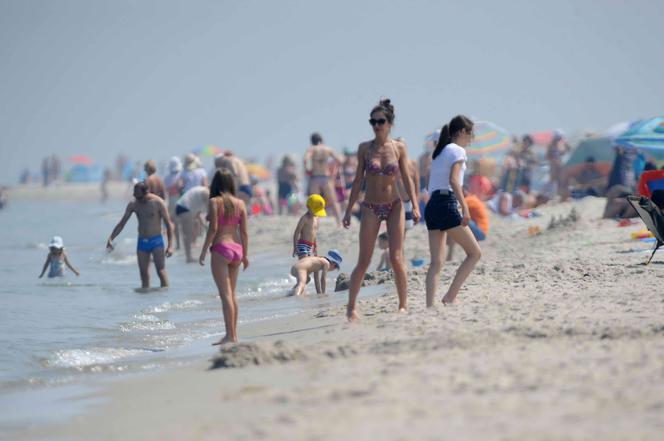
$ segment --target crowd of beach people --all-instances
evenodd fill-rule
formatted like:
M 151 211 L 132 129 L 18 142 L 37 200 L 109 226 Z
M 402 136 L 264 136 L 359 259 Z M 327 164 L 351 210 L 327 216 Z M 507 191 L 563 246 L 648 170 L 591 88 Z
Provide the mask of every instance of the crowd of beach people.
M 451 261 L 456 244 L 466 254 L 441 299 L 444 305 L 454 303 L 461 288 L 482 256 L 480 245 L 490 234 L 490 210 L 497 216 L 519 218 L 535 216 L 539 205 L 572 197 L 607 196 L 606 217 L 628 217 L 636 215 L 623 197 L 636 191 L 639 177 L 660 173 L 649 159 L 620 148 L 608 177 L 594 167 L 594 158 L 589 156 L 578 174 L 571 177 L 564 172 L 562 158 L 571 149 L 561 132 L 554 133 L 543 155 L 536 154 L 532 137 L 527 135 L 513 141 L 514 148 L 504 156 L 500 174 L 485 172 L 496 165 L 479 160 L 469 161 L 466 149 L 474 140 L 474 121 L 462 115 L 457 115 L 435 132 L 419 159 L 410 159 L 405 139 L 391 137 L 396 113 L 390 99 L 384 99 L 371 109 L 368 121 L 374 135 L 353 151 L 347 149 L 341 154 L 325 144 L 322 135 L 314 132 L 303 155 L 302 172 L 293 156 L 285 154 L 276 172 L 276 201 L 272 201 L 270 188 L 251 175 L 246 162 L 228 149 L 214 156 L 214 169 L 209 173 L 195 154 L 170 158 L 166 172 L 159 176 L 157 163 L 150 159 L 129 173 L 134 197 L 105 243 L 108 250 L 134 213 L 138 221 L 137 259 L 142 290 L 150 290 L 150 264 L 154 264 L 162 289 L 169 285 L 165 259 L 181 248 L 188 263 L 206 264 L 209 252 L 210 269 L 221 299 L 226 334 L 216 345 L 238 341 L 238 308 L 236 290 L 239 273 L 250 266 L 248 222 L 252 217 L 271 214 L 301 216 L 293 233 L 291 275 L 296 279 L 290 295 L 303 295 L 312 278 L 317 293 L 326 293 L 326 275 L 342 268 L 342 252 L 331 247 L 321 247 L 317 240 L 319 228 L 349 228 L 352 222 L 359 222 L 358 258 L 350 275 L 347 314 L 349 322 L 360 318 L 356 300 L 376 247 L 380 249 L 379 271 L 392 271 L 400 313 L 408 310 L 408 282 L 403 249 L 408 230 L 422 223 L 427 229 L 430 261 L 426 276 L 426 306 L 433 307 L 439 288 L 440 273 L 445 259 Z M 62 238 L 54 236 L 41 276 L 63 276 L 65 266 L 78 275 L 65 252 Z M 127 169 L 128 159 L 119 157 L 115 174 Z M 102 184 L 103 199 L 107 197 L 106 185 L 113 176 L 109 171 Z M 318 222 L 329 214 L 336 224 Z M 547 165 L 548 176 L 539 174 L 542 165 Z M 201 248 L 197 260 L 193 251 Z

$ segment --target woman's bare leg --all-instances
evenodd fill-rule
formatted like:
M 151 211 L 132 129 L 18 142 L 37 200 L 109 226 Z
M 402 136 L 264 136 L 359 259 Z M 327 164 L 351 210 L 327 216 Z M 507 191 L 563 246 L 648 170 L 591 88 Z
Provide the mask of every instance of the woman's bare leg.
M 377 218 L 371 209 L 362 206 L 359 237 L 359 254 L 358 261 L 356 266 L 351 274 L 349 292 L 349 300 L 347 308 L 347 317 L 349 321 L 353 321 L 359 318 L 356 311 L 356 300 L 365 274 L 371 262 L 374 248 L 380 225 Z
M 399 311 L 403 311 L 407 310 L 407 278 L 403 255 L 405 227 L 404 209 L 403 204 L 399 201 L 393 207 L 387 220 L 387 227 L 390 261 L 394 275 L 399 301 Z
M 211 251 L 211 269 L 213 277 L 218 289 L 221 300 L 226 334 L 220 341 L 214 344 L 223 344 L 237 341 L 237 337 L 234 333 L 233 327 L 235 322 L 234 303 L 233 303 L 228 261 L 217 253 Z
M 447 292 L 443 299 L 443 304 L 452 303 L 455 299 L 462 285 L 481 257 L 481 251 L 477 241 L 469 227 L 465 226 L 458 226 L 447 231 L 451 238 L 462 247 L 467 256 L 459 267 L 451 284 Z
M 438 283 L 438 277 L 442 267 L 442 256 L 444 255 L 445 251 L 446 232 L 439 230 L 429 230 L 428 234 L 431 262 L 426 275 L 426 307 L 432 307 L 437 289 Z
M 232 299 L 233 306 L 234 312 L 233 335 L 235 335 L 237 341 L 238 338 L 237 327 L 239 313 L 239 309 L 237 301 L 236 291 L 237 281 L 239 273 L 240 267 L 240 263 L 236 261 L 236 263 L 229 265 L 229 276 L 231 285 Z

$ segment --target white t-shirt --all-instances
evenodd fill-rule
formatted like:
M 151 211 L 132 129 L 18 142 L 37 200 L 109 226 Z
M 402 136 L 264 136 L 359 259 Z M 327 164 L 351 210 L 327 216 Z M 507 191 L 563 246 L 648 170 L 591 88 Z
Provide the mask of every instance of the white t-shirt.
M 467 158 L 465 149 L 454 143 L 450 143 L 445 146 L 440 154 L 432 161 L 428 189 L 429 193 L 439 190 L 452 190 L 450 183 L 450 177 L 452 166 L 456 163 L 462 161 L 460 173 L 460 182 L 463 184 Z
M 209 200 L 209 188 L 202 186 L 196 186 L 186 192 L 178 199 L 177 204 L 185 208 L 194 213 L 201 212 L 207 212 Z
M 198 168 L 193 170 L 187 170 L 183 171 L 181 175 L 183 182 L 183 191 L 186 192 L 190 189 L 194 187 L 203 185 L 204 178 L 207 178 L 207 172 L 202 168 Z

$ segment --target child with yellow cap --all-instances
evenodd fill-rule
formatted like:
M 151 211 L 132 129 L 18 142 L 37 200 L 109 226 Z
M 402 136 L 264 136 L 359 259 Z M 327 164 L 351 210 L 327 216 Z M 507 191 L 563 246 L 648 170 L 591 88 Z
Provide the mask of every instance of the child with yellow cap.
M 300 219 L 295 230 L 293 237 L 293 256 L 297 255 L 298 259 L 317 255 L 316 240 L 318 225 L 318 217 L 325 217 L 326 215 L 324 198 L 318 194 L 313 194 L 308 197 L 306 205 L 308 210 Z

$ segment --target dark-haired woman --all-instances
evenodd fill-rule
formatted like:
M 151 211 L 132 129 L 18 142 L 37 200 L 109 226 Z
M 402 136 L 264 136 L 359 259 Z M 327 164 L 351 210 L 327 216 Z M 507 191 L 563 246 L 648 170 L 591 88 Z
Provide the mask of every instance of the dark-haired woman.
M 432 307 L 437 288 L 439 275 L 442 265 L 442 260 L 445 255 L 446 234 L 464 249 L 467 256 L 460 266 L 442 302 L 446 304 L 453 303 L 462 285 L 481 257 L 481 250 L 471 230 L 468 226 L 470 219 L 469 210 L 462 191 L 462 187 L 467 158 L 465 149 L 471 142 L 473 135 L 473 122 L 467 117 L 460 115 L 455 117 L 443 127 L 436 147 L 433 152 L 429 184 L 430 199 L 426 206 L 424 214 L 428 232 L 431 261 L 426 278 L 426 307 Z M 458 210 L 461 205 L 461 214 Z
M 236 192 L 233 175 L 226 170 L 217 169 L 210 187 L 210 195 L 208 215 L 209 225 L 205 241 L 198 262 L 204 267 L 208 246 L 211 253 L 211 270 L 221 298 L 226 335 L 214 345 L 236 342 L 238 338 L 237 333 L 238 307 L 235 293 L 240 264 L 246 269 L 249 264 L 247 256 L 248 239 L 247 228 L 247 214 L 244 202 L 236 196 Z
M 404 225 L 404 207 L 397 190 L 397 181 L 402 178 L 411 201 L 417 200 L 410 175 L 406 143 L 390 138 L 390 132 L 394 122 L 394 108 L 387 98 L 372 109 L 369 122 L 374 130 L 374 139 L 360 144 L 357 151 L 358 164 L 343 222 L 345 229 L 350 226 L 352 209 L 359 195 L 364 180 L 366 187 L 365 199 L 361 204 L 361 218 L 359 238 L 359 253 L 358 262 L 351 275 L 347 316 L 350 321 L 357 320 L 356 301 L 362 281 L 370 263 L 381 222 L 386 220 L 389 243 L 389 253 L 399 299 L 399 311 L 405 311 L 407 307 L 407 283 L 403 257 Z M 418 222 L 420 216 L 419 209 L 415 206 L 413 210 L 413 221 Z

